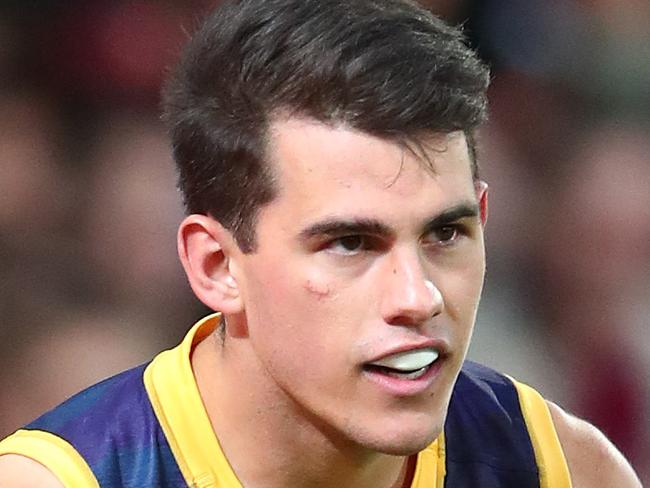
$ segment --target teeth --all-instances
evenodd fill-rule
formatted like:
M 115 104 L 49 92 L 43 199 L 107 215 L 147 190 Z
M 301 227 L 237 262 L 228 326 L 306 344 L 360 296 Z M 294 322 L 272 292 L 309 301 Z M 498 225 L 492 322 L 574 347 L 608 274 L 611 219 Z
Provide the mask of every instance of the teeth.
M 380 366 L 400 371 L 415 372 L 428 366 L 438 358 L 439 354 L 436 350 L 430 348 L 426 349 L 422 349 L 402 352 L 391 355 L 370 364 L 376 366 Z
M 392 377 L 401 379 L 412 380 L 418 379 L 426 373 L 428 369 L 426 366 L 422 368 L 412 372 L 404 373 L 399 373 L 395 371 L 386 370 L 385 374 Z

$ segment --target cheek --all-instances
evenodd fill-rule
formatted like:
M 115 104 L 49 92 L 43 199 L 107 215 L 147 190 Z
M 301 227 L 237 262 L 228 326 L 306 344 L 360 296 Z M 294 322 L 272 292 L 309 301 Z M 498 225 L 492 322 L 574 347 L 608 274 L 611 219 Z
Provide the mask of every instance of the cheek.
M 340 301 L 342 296 L 340 283 L 316 270 L 310 270 L 307 265 L 293 270 L 285 267 L 281 272 L 268 272 L 269 279 L 265 279 L 257 285 L 256 298 L 265 303 L 266 308 L 277 309 L 278 313 L 286 312 L 285 318 L 290 324 L 294 322 L 290 317 L 301 316 L 306 313 L 310 314 L 318 309 L 326 309 L 333 306 Z
M 319 396 L 338 392 L 343 388 L 351 374 L 353 363 L 350 353 L 350 343 L 353 339 L 355 315 L 345 303 L 347 294 L 340 292 L 335 282 L 317 276 L 304 277 L 300 281 L 282 282 L 265 296 L 265 308 L 259 310 L 257 328 L 250 332 L 258 356 L 276 382 L 299 396 L 312 395 Z
M 313 297 L 320 302 L 327 299 L 331 296 L 332 290 L 333 289 L 332 285 L 328 280 L 320 279 L 307 278 L 303 283 L 303 287 L 306 291 L 308 295 Z
M 299 366 L 299 359 L 320 356 L 333 356 L 326 353 L 330 349 L 342 350 L 339 343 L 346 339 L 339 333 L 349 327 L 340 327 L 340 313 L 346 308 L 341 299 L 346 296 L 335 281 L 307 268 L 306 266 L 293 269 L 286 267 L 265 270 L 258 275 L 261 279 L 249 282 L 246 311 L 251 337 L 256 344 L 256 348 L 261 348 L 268 354 L 286 354 L 288 348 L 294 353 L 287 355 Z
M 473 324 L 483 285 L 484 275 L 484 261 L 482 252 L 478 252 L 469 257 L 462 268 L 455 268 L 441 271 L 437 279 L 442 285 L 446 311 L 452 320 L 460 325 L 459 333 L 468 334 Z

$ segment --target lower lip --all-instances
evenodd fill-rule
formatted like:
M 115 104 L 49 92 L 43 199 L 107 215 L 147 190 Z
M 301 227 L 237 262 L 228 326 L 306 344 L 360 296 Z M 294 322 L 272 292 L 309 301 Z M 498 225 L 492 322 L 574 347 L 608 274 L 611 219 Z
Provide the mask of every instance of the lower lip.
M 364 376 L 392 395 L 404 397 L 417 395 L 426 391 L 432 386 L 440 371 L 444 360 L 439 357 L 422 376 L 416 379 L 402 379 L 387 375 L 377 371 L 363 370 Z

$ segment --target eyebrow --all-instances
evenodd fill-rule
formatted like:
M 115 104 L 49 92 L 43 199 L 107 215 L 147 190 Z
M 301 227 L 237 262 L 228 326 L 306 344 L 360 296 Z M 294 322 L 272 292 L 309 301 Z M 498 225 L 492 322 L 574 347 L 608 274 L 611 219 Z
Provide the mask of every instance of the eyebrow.
M 479 207 L 477 203 L 471 202 L 462 202 L 447 209 L 429 221 L 425 226 L 426 231 L 452 224 L 453 223 L 465 218 L 477 218 L 479 215 Z
M 341 219 L 332 218 L 321 221 L 309 226 L 300 232 L 299 237 L 300 240 L 308 240 L 318 237 L 333 237 L 349 235 L 365 235 L 388 236 L 394 235 L 394 230 L 389 226 L 379 220 L 363 218 Z M 479 208 L 477 204 L 472 202 L 462 202 L 445 210 L 441 213 L 430 219 L 424 226 L 424 231 L 426 232 L 432 229 L 451 224 L 463 218 L 474 218 L 479 216 Z

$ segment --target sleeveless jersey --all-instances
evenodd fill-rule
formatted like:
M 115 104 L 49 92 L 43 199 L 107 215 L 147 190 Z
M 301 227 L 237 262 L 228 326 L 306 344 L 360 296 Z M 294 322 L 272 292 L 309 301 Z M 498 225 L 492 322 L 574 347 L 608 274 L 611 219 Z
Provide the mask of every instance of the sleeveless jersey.
M 17 454 L 32 458 L 48 468 L 69 488 L 95 488 L 150 487 L 243 488 L 222 451 L 202 403 L 190 364 L 191 349 L 212 332 L 220 320 L 216 313 L 197 323 L 178 347 L 160 354 L 150 363 L 119 374 L 87 389 L 0 442 L 0 454 Z M 483 366 L 467 361 L 462 368 L 453 392 L 443 433 L 429 446 L 418 454 L 412 488 L 569 488 L 571 484 L 566 463 L 545 400 L 532 388 Z

